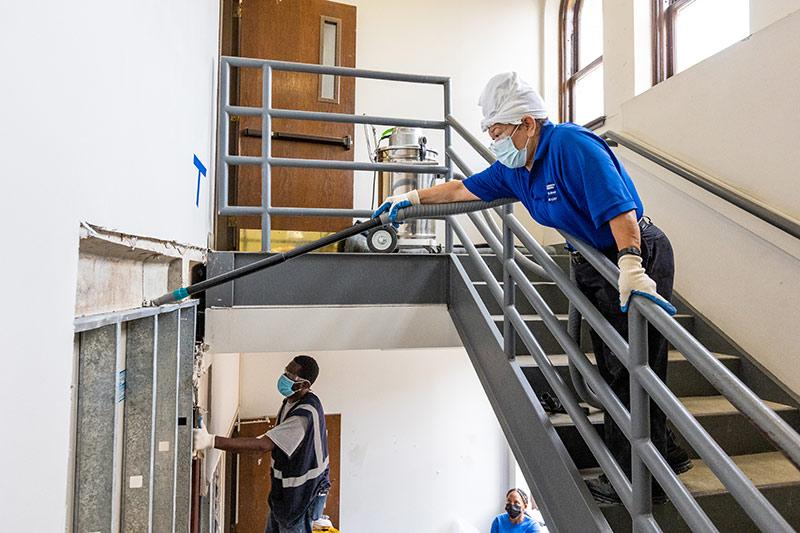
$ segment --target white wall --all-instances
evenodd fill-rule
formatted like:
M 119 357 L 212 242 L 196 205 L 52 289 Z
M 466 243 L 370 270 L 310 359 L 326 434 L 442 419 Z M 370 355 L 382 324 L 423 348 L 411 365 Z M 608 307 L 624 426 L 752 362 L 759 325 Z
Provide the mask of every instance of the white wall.
M 344 350 L 378 348 L 461 347 L 462 343 L 449 315 L 446 305 L 334 306 L 311 307 L 307 306 L 286 307 L 214 308 L 206 312 L 206 342 L 214 352 L 227 352 Z M 297 324 L 302 324 L 302 334 L 298 335 Z
M 508 448 L 492 410 L 463 348 L 339 351 L 313 353 L 320 365 L 320 376 L 313 388 L 320 397 L 327 413 L 341 413 L 341 530 L 346 531 L 419 532 L 446 533 L 462 531 L 457 525 L 459 520 L 481 531 L 488 531 L 492 518 L 501 512 L 509 478 Z M 276 416 L 281 400 L 275 386 L 277 378 L 294 354 L 284 353 L 242 354 L 241 365 L 241 417 Z
M 649 2 L 631 2 L 627 0 L 604 0 L 604 91 L 606 122 L 607 127 L 619 127 L 620 105 L 652 86 L 651 66 L 652 61 L 650 7 Z M 556 101 L 558 96 L 558 6 L 561 0 L 546 0 L 545 31 L 547 38 L 544 61 L 547 66 L 546 89 L 549 97 Z M 750 33 L 761 30 L 800 9 L 800 0 L 750 0 Z
M 760 30 L 788 15 L 800 9 L 800 0 L 750 0 L 750 28 L 752 33 Z
M 0 469 L 11 483 L 2 483 L 0 506 L 4 529 L 11 531 L 62 531 L 65 527 L 69 447 L 70 385 L 73 364 L 72 333 L 78 254 L 78 223 L 83 220 L 129 232 L 205 246 L 209 229 L 208 188 L 213 179 L 213 170 L 204 180 L 200 208 L 195 207 L 196 172 L 191 161 L 195 152 L 211 170 L 214 73 L 218 31 L 218 2 L 211 0 L 144 1 L 111 5 L 97 0 L 65 3 L 51 0 L 33 3 L 3 2 L 0 6 L 0 61 L 4 67 L 0 89 L 0 181 L 5 201 L 0 213 L 4 236 L 0 273 L 8 282 L 3 293 L 8 304 L 0 313 L 0 340 L 11 362 L 0 378 L 0 420 L 5 433 L 14 432 L 18 437 L 3 440 Z
M 796 97 L 800 90 L 800 64 L 796 50 L 800 49 L 800 12 L 795 13 L 622 104 L 622 130 L 794 219 L 800 221 L 800 189 L 797 184 L 800 155 L 796 143 L 800 112 Z M 796 327 L 797 303 L 800 298 L 800 243 L 785 234 L 628 153 L 624 159 L 642 195 L 649 215 L 669 233 L 677 256 L 676 289 L 774 374 L 796 392 L 800 392 L 800 375 L 794 363 L 800 336 Z
M 800 13 L 796 13 L 736 44 L 696 66 L 678 74 L 622 105 L 625 131 L 649 142 L 668 154 L 722 179 L 728 184 L 795 218 L 800 218 L 800 191 L 796 181 L 800 160 L 795 131 L 800 121 L 800 106 L 796 105 L 800 79 L 798 55 L 794 52 L 800 48 Z
M 239 409 L 240 365 L 240 353 L 214 353 L 206 355 L 207 361 L 211 368 L 211 401 L 209 406 L 207 397 L 205 403 L 211 414 L 207 428 L 210 433 L 229 436 L 236 421 Z M 220 450 L 212 449 L 206 452 L 205 472 L 207 479 L 210 479 L 223 454 Z

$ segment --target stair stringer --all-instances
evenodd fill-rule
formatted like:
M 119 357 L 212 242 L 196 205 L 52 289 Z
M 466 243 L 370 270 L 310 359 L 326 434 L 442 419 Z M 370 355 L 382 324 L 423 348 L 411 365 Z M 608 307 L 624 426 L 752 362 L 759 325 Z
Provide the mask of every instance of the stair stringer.
M 449 312 L 512 451 L 535 498 L 543 512 L 550 531 L 575 532 L 612 531 L 606 519 L 592 498 L 578 470 L 518 364 L 507 360 L 502 348 L 502 339 L 497 328 L 456 255 L 451 255 L 449 278 Z

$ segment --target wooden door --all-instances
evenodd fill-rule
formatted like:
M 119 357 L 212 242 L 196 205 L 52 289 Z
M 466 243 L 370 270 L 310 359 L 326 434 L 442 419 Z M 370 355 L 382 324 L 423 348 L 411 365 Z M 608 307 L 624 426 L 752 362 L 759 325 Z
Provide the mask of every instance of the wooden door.
M 235 525 L 235 533 L 263 533 L 266 526 L 266 518 L 269 510 L 268 495 L 271 487 L 269 454 L 239 454 L 238 480 L 238 494 L 236 502 L 238 513 L 238 521 Z M 326 414 L 325 419 L 328 432 L 328 442 L 331 486 L 324 511 L 338 529 L 339 523 L 340 448 L 341 438 L 341 414 Z M 236 436 L 247 437 L 257 437 L 274 427 L 275 418 L 271 418 L 269 422 L 259 419 L 248 421 L 244 419 Z M 235 491 L 237 487 L 230 487 L 229 490 Z
M 238 34 L 239 56 L 319 64 L 332 64 L 354 67 L 355 61 L 356 7 L 323 0 L 242 0 Z M 299 169 L 272 167 L 272 206 L 289 207 L 353 208 L 353 171 Z M 272 124 L 273 133 L 272 152 L 274 157 L 344 160 L 353 161 L 352 141 L 354 133 L 354 125 L 307 121 L 275 119 Z M 355 79 L 350 77 L 335 77 L 313 74 L 273 71 L 273 108 L 346 113 L 354 113 Z M 323 232 L 337 231 L 352 224 L 352 218 L 304 217 L 273 217 L 271 229 Z M 237 205 L 261 205 L 260 167 L 243 165 L 237 173 Z M 262 97 L 262 75 L 259 69 L 240 69 L 239 74 L 239 104 L 246 106 L 260 106 Z M 244 155 L 259 155 L 261 151 L 261 119 L 257 117 L 242 117 L 239 121 L 239 154 Z M 302 135 L 342 140 L 339 146 L 318 141 L 281 140 L 282 138 Z M 238 217 L 236 224 L 239 228 L 261 229 L 258 217 Z

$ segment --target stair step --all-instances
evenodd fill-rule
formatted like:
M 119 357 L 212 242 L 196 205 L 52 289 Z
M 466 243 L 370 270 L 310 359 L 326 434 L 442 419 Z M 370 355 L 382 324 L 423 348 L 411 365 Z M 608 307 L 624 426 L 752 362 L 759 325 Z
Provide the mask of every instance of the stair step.
M 797 529 L 800 525 L 800 471 L 778 451 L 731 456 L 733 460 L 745 474 L 776 508 L 791 525 Z M 695 460 L 693 469 L 679 476 L 720 531 L 759 531 L 706 464 L 701 460 Z M 654 506 L 654 518 L 663 527 L 668 526 L 669 532 L 679 532 L 690 531 L 671 502 Z M 602 506 L 602 510 L 615 532 L 626 532 L 631 530 L 629 515 L 622 506 Z M 596 472 L 583 472 L 587 476 L 596 475 Z
M 541 316 L 534 314 L 524 314 L 522 317 L 543 349 L 545 353 L 563 353 L 563 349 L 548 329 Z M 588 324 L 583 319 L 582 324 L 581 347 L 586 353 L 592 350 Z M 676 314 L 674 317 L 679 324 L 691 333 L 693 329 L 694 319 L 693 315 L 683 314 Z M 528 355 L 529 353 L 526 346 L 522 342 L 517 334 L 516 349 L 516 355 Z M 503 314 L 491 315 L 501 332 L 504 320 Z M 565 313 L 558 313 L 557 317 L 566 329 L 568 315 Z
M 475 262 L 466 254 L 457 254 L 470 279 L 476 281 L 482 280 L 479 269 L 475 266 Z M 502 279 L 502 263 L 498 257 L 493 254 L 480 254 L 484 260 L 496 279 Z M 562 269 L 565 272 L 569 273 L 569 256 L 560 254 L 551 256 Z M 523 267 L 523 270 L 531 281 L 548 281 L 550 280 L 528 273 Z M 526 255 L 526 257 L 533 258 Z
M 734 462 L 751 481 L 760 489 L 792 484 L 800 484 L 800 471 L 779 451 L 732 456 Z M 681 475 L 680 479 L 694 495 L 703 496 L 724 493 L 728 491 L 704 461 L 698 459 L 693 461 L 695 468 Z
M 740 415 L 739 411 L 724 396 L 700 396 L 698 397 L 680 397 L 679 399 L 686 409 L 697 418 L 713 416 Z M 568 414 L 554 414 L 550 416 L 551 423 L 556 427 L 573 425 L 571 418 Z M 793 407 L 788 405 L 768 401 L 763 402 L 774 411 L 779 413 L 786 412 L 795 412 L 798 410 Z M 602 424 L 603 420 L 603 412 L 594 408 L 590 408 L 589 420 L 594 424 Z
M 691 397 L 679 398 L 688 410 L 694 414 L 704 427 L 729 455 L 738 455 L 773 451 L 775 448 L 771 441 L 759 430 L 726 399 L 720 396 L 709 396 L 705 397 Z M 797 409 L 791 406 L 775 402 L 765 401 L 764 403 L 794 428 L 800 427 L 800 414 Z M 696 458 L 696 454 L 682 436 L 676 432 L 676 441 L 689 452 L 691 457 Z
M 667 356 L 669 361 L 667 383 L 669 387 L 676 396 L 709 396 L 718 395 L 718 392 L 688 360 L 679 351 L 670 351 Z M 553 392 L 531 355 L 517 356 L 517 362 L 519 363 L 537 395 L 541 395 L 545 391 Z M 567 384 L 574 391 L 568 369 L 568 356 L 565 354 L 549 355 L 550 361 Z M 740 360 L 738 356 L 723 354 L 714 354 L 717 359 L 729 370 L 738 376 L 740 371 Z M 595 363 L 594 353 L 586 353 L 591 362 Z
M 753 483 L 757 488 L 761 489 L 796 484 L 800 485 L 800 471 L 780 452 L 775 451 L 732 456 L 732 460 Z M 699 497 L 720 494 L 728 492 L 722 483 L 704 461 L 700 459 L 694 459 L 692 469 L 678 476 L 681 481 L 695 497 Z M 600 473 L 600 468 L 581 469 L 581 473 L 584 479 L 596 478 Z
M 543 281 L 545 282 L 533 282 L 534 287 L 553 311 L 557 313 L 564 314 L 568 313 L 569 301 L 554 282 Z M 502 310 L 500 306 L 492 295 L 486 282 L 482 281 L 477 281 L 473 283 L 480 297 L 486 306 L 490 314 L 502 314 Z M 516 307 L 520 313 L 527 314 L 535 314 L 536 312 L 529 300 L 522 294 L 521 290 L 517 287 L 515 293 L 515 297 Z M 503 282 L 499 282 L 501 290 L 504 286 Z
M 728 400 L 721 396 L 679 397 L 679 399 L 728 455 L 739 455 L 774 451 L 774 445 L 734 407 Z M 588 468 L 596 466 L 596 461 L 577 431 L 570 416 L 565 414 L 550 415 L 551 421 L 564 442 L 578 468 Z M 800 415 L 797 409 L 791 406 L 765 400 L 766 405 L 794 427 L 800 426 Z M 589 420 L 602 435 L 604 414 L 596 409 L 590 408 Z M 694 458 L 699 457 L 678 432 L 674 431 L 678 443 Z
M 568 356 L 564 354 L 547 355 L 553 366 L 568 366 Z M 689 364 L 684 355 L 678 351 L 668 351 L 668 360 L 670 363 L 685 362 Z M 521 366 L 539 367 L 531 355 L 516 357 Z M 731 360 L 738 361 L 739 357 L 734 355 L 724 354 L 714 354 L 718 360 L 723 361 Z M 587 357 L 592 363 L 596 363 L 595 357 L 594 353 L 586 353 Z

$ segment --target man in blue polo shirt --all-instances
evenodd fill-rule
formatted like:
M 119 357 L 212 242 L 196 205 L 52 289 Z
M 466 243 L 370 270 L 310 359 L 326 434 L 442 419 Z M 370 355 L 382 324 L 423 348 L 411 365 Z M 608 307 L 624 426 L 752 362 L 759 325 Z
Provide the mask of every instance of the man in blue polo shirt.
M 581 256 L 573 252 L 572 259 L 579 288 L 623 337 L 627 338 L 628 323 L 626 313 L 632 293 L 651 299 L 673 315 L 676 311 L 670 302 L 674 276 L 673 255 L 669 239 L 645 217 L 642 202 L 630 177 L 604 141 L 585 128 L 569 123 L 554 125 L 547 118 L 547 112 L 539 95 L 515 73 L 504 73 L 491 78 L 478 101 L 483 111 L 482 129 L 488 132 L 493 141 L 491 147 L 498 160 L 488 168 L 466 179 L 387 198 L 376 214 L 419 203 L 442 203 L 477 200 L 490 201 L 508 196 L 519 199 L 538 223 L 565 231 L 589 243 L 618 264 L 620 271 L 618 287 L 612 286 Z M 629 408 L 629 383 L 627 370 L 593 330 L 591 336 L 599 371 L 625 406 Z M 665 415 L 654 404 L 651 415 L 651 438 L 677 473 L 688 470 L 692 465 L 687 454 L 675 445 L 667 429 Z M 630 476 L 630 444 L 610 416 L 605 416 L 604 439 L 622 469 Z M 665 381 L 667 371 L 667 344 L 655 328 L 649 327 L 649 358 L 651 368 Z M 596 500 L 606 503 L 620 503 L 619 498 L 605 476 L 588 484 Z M 664 499 L 663 493 L 656 485 L 653 499 Z

